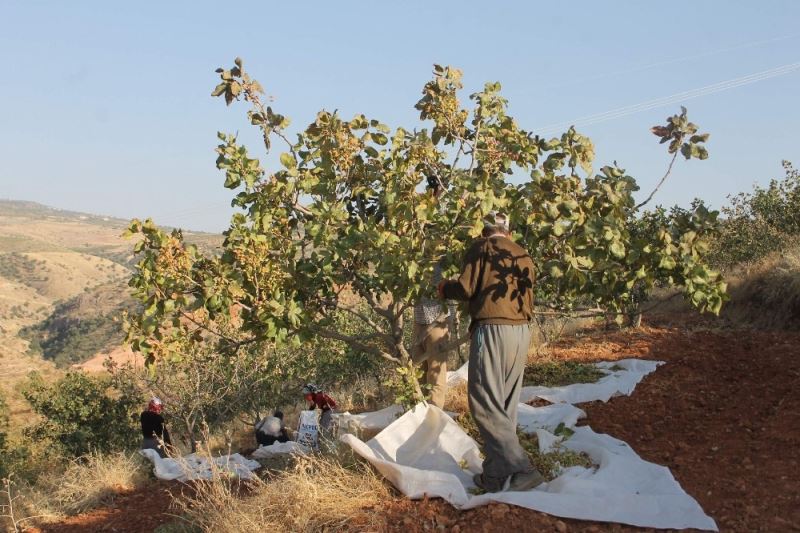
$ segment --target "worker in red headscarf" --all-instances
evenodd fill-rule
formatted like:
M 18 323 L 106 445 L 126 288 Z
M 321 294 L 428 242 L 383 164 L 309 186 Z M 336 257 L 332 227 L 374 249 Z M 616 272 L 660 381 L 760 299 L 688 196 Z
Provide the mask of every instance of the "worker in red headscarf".
M 171 441 L 169 433 L 165 426 L 165 422 L 162 415 L 163 407 L 162 401 L 158 397 L 153 397 L 148 404 L 147 409 L 141 413 L 140 417 L 143 439 L 141 449 L 155 449 L 163 458 L 166 454 L 166 447 L 171 446 Z
M 332 421 L 332 415 L 333 411 L 337 406 L 335 400 L 321 390 L 316 386 L 312 384 L 306 384 L 302 390 L 305 400 L 310 403 L 308 410 L 321 409 L 320 426 L 321 429 L 326 430 L 330 428 Z

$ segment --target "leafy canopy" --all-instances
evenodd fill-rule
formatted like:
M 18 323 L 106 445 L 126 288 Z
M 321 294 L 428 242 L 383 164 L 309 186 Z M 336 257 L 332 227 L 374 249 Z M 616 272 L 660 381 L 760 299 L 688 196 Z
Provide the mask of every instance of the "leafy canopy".
M 302 132 L 289 133 L 290 120 L 265 104 L 262 86 L 250 77 L 239 58 L 231 69 L 217 69 L 221 80 L 211 95 L 224 97 L 227 104 L 244 101 L 250 123 L 260 129 L 267 152 L 280 143 L 279 168 L 268 170 L 231 134 L 219 133 L 217 166 L 225 173 L 225 187 L 234 191 L 234 210 L 221 255 L 204 254 L 185 242 L 180 231 L 165 233 L 152 221 L 133 220 L 127 233 L 141 236 L 135 247 L 139 260 L 131 285 L 144 304 L 143 313 L 128 318 L 128 338 L 136 349 L 154 358 L 170 355 L 171 338 L 189 334 L 184 324 L 195 323 L 194 334 L 214 336 L 220 352 L 239 350 L 243 342 L 299 343 L 312 336 L 344 341 L 356 350 L 407 364 L 410 346 L 403 332 L 409 309 L 420 297 L 432 294 L 431 279 L 435 264 L 442 262 L 447 276 L 456 273 L 465 247 L 481 233 L 484 218 L 496 209 L 508 213 L 515 239 L 527 249 L 538 267 L 537 301 L 541 305 L 568 312 L 587 304 L 616 315 L 635 304 L 633 287 L 649 289 L 657 282 L 684 286 L 687 298 L 700 310 L 718 313 L 725 297 L 725 282 L 704 263 L 708 237 L 715 231 L 717 214 L 702 207 L 637 227 L 643 205 L 634 203 L 637 182 L 615 163 L 594 172 L 594 145 L 574 128 L 549 139 L 522 128 L 510 114 L 499 83 L 489 83 L 469 97 L 469 109 L 461 104 L 461 71 L 437 64 L 416 105 L 423 123 L 418 129 L 392 128 L 362 114 L 349 119 L 323 109 Z M 684 110 L 653 130 L 674 157 L 705 159 L 707 134 L 700 134 Z M 234 314 L 241 316 L 241 337 L 232 340 L 213 328 L 216 320 Z M 332 324 L 336 312 L 344 313 L 368 330 L 363 334 L 349 334 Z

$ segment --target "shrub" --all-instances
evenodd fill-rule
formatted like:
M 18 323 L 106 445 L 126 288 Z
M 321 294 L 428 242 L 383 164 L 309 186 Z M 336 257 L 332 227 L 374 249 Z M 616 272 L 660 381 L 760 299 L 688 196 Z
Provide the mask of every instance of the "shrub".
M 94 451 L 107 452 L 129 448 L 136 443 L 136 427 L 133 416 L 140 402 L 139 397 L 130 383 L 119 382 L 113 388 L 107 378 L 93 377 L 77 372 L 70 372 L 53 384 L 47 384 L 38 373 L 33 373 L 23 389 L 23 395 L 36 413 L 42 417 L 41 421 L 25 429 L 26 436 L 36 441 L 46 441 L 67 456 L 78 457 Z
M 789 161 L 783 161 L 785 176 L 780 180 L 772 180 L 767 187 L 755 186 L 752 192 L 739 194 L 730 198 L 730 204 L 721 210 L 725 217 L 719 236 L 713 243 L 710 258 L 714 263 L 724 268 L 729 268 L 742 263 L 752 263 L 776 251 L 785 249 L 787 243 L 795 242 L 800 233 L 800 170 L 795 169 Z
M 235 420 L 246 420 L 253 425 L 265 414 L 275 409 L 299 401 L 302 384 L 313 381 L 329 390 L 345 389 L 357 400 L 367 399 L 367 388 L 375 389 L 380 375 L 381 361 L 348 348 L 343 342 L 314 339 L 298 347 L 288 344 L 281 346 L 268 342 L 238 342 L 241 324 L 235 319 L 219 319 L 207 325 L 199 312 L 180 326 L 186 329 L 162 343 L 170 348 L 170 357 L 150 361 L 149 368 L 112 367 L 112 375 L 136 382 L 143 394 L 155 394 L 164 400 L 171 433 L 180 437 L 194 452 L 203 430 L 216 432 Z M 187 329 L 202 323 L 206 332 L 214 331 L 217 335 L 202 335 Z M 340 316 L 337 323 L 340 331 L 350 331 L 355 328 Z M 363 386 L 364 380 L 373 382 L 371 387 Z

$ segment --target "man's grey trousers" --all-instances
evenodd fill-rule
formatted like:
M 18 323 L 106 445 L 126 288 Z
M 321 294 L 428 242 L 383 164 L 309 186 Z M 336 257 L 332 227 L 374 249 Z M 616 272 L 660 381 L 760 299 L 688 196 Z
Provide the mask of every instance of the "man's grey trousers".
M 489 324 L 477 326 L 472 335 L 470 351 L 468 389 L 470 410 L 483 439 L 485 459 L 483 465 L 483 479 L 487 489 L 500 489 L 511 474 L 533 471 L 533 467 L 517 436 L 517 423 L 518 405 L 531 335 L 529 325 L 498 325 Z

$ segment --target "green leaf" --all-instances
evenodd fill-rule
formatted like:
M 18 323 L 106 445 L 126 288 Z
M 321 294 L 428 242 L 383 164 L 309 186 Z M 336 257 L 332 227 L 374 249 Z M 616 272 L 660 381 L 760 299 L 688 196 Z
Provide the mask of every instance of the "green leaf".
M 280 154 L 280 161 L 283 166 L 288 169 L 292 169 L 296 168 L 296 162 L 294 157 L 289 153 L 285 152 Z
M 671 256 L 667 255 L 662 257 L 659 263 L 659 268 L 667 270 L 671 270 L 675 268 L 677 262 Z

